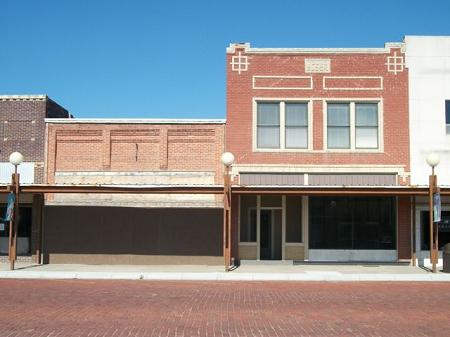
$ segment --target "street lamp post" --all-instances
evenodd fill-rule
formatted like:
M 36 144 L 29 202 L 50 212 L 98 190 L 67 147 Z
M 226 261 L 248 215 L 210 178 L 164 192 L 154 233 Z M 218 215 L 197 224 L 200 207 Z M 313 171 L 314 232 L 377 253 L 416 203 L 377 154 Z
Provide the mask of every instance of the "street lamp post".
M 19 219 L 19 203 L 20 181 L 20 176 L 17 171 L 18 171 L 18 166 L 22 163 L 24 158 L 22 154 L 18 152 L 13 152 L 9 158 L 10 163 L 14 166 L 14 172 L 12 176 L 12 191 L 15 195 L 13 216 L 10 222 L 9 235 L 9 251 L 10 269 L 14 271 L 14 265 L 17 258 L 17 242 Z
M 437 224 L 434 218 L 434 208 L 433 197 L 435 193 L 439 192 L 439 188 L 437 186 L 437 176 L 435 175 L 434 168 L 439 164 L 440 160 L 439 155 L 435 153 L 432 153 L 427 156 L 426 161 L 428 165 L 432 168 L 432 172 L 429 178 L 429 219 L 430 227 L 429 225 L 430 239 L 430 261 L 432 265 L 432 272 L 436 273 L 437 269 L 438 251 L 438 231 Z
M 224 205 L 223 232 L 223 247 L 224 259 L 225 271 L 229 271 L 231 263 L 231 183 L 230 168 L 234 161 L 234 155 L 230 152 L 226 152 L 222 154 L 221 159 L 222 162 L 225 167 L 224 172 L 224 193 L 223 197 Z

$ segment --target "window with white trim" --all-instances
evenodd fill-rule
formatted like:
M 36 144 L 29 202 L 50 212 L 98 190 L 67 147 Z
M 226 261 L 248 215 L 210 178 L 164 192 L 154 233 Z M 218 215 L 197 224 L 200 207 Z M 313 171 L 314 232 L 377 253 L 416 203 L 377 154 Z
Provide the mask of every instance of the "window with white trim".
M 327 134 L 328 148 L 333 149 L 346 149 L 350 148 L 350 104 L 346 103 L 329 103 L 327 111 L 327 121 L 328 125 L 327 130 Z
M 374 149 L 378 148 L 378 104 L 374 103 L 355 103 L 355 147 L 358 149 Z
M 258 149 L 308 149 L 308 103 L 304 102 L 288 102 L 282 101 L 280 102 L 257 102 L 256 125 L 256 145 Z
M 279 103 L 272 103 L 266 102 L 264 103 L 258 103 L 257 110 L 257 142 L 258 148 L 280 148 L 280 110 Z
M 285 103 L 285 148 L 308 148 L 308 107 L 306 103 Z
M 379 103 L 375 102 L 331 102 L 327 104 L 327 149 L 370 150 L 379 149 Z

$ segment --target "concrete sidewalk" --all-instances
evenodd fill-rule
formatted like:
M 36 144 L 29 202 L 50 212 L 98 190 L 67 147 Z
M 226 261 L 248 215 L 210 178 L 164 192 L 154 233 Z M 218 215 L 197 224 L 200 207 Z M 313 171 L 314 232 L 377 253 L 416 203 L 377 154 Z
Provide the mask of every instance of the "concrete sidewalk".
M 14 271 L 9 271 L 9 264 L 0 264 L 0 278 L 37 279 L 117 279 L 140 280 L 176 280 L 221 281 L 441 281 L 450 282 L 450 274 L 440 272 L 435 274 L 421 268 L 404 265 L 390 264 L 309 264 L 296 265 L 290 264 L 271 264 L 243 265 L 230 272 L 225 272 L 222 266 L 176 265 L 153 266 L 149 265 L 86 265 L 64 264 L 32 265 L 18 262 Z

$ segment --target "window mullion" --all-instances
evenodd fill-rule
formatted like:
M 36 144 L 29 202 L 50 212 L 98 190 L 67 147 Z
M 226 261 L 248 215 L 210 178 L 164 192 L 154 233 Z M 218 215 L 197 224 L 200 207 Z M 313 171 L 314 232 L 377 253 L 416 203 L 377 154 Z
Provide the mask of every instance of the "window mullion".
M 285 143 L 285 133 L 286 135 L 285 128 L 285 102 L 283 101 L 281 102 L 280 103 L 280 149 L 284 149 L 286 148 Z
M 355 149 L 356 127 L 355 124 L 356 124 L 355 111 L 355 102 L 351 102 L 350 105 L 350 149 Z

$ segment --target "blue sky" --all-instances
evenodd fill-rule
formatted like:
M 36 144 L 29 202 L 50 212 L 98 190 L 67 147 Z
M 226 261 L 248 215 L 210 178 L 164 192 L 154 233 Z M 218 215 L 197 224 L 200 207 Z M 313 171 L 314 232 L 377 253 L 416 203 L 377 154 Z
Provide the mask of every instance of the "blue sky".
M 256 47 L 382 47 L 386 41 L 401 41 L 404 35 L 450 35 L 450 0 L 429 0 L 318 1 L 290 0 L 267 1 L 261 0 L 191 1 L 47 0 L 2 0 L 0 8 L 0 94 L 46 94 L 71 111 L 78 118 L 225 118 L 225 49 L 230 42 L 249 42 Z

